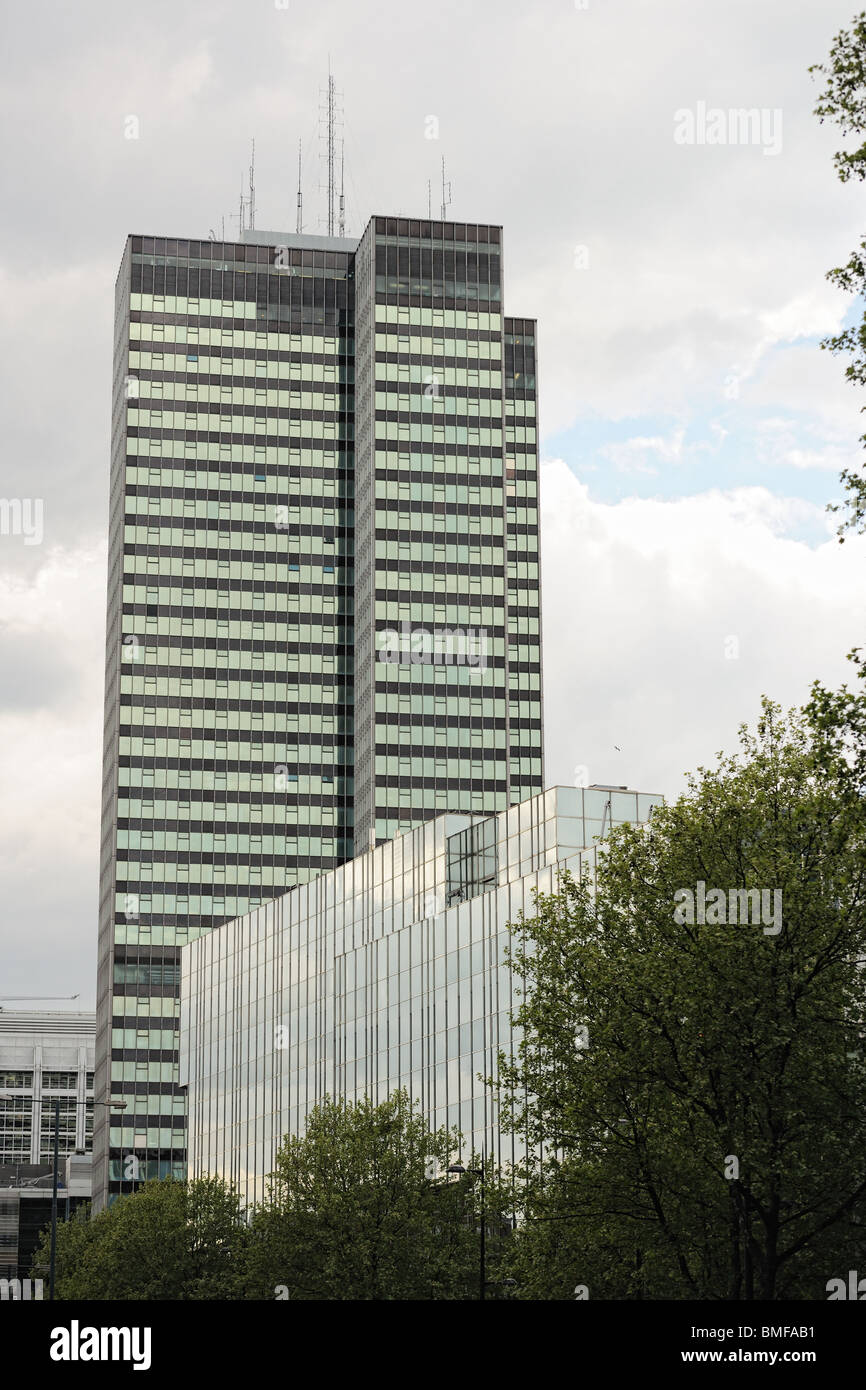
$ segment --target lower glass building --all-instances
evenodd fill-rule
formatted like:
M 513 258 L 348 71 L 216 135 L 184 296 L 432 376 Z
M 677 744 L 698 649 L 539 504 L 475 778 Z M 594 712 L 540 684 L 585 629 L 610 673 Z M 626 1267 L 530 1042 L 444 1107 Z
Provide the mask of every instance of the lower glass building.
M 283 1135 L 303 1132 L 308 1112 L 327 1095 L 382 1100 L 400 1086 L 421 1102 L 430 1125 L 459 1125 L 467 1143 L 502 1164 L 519 1159 L 519 1141 L 499 1128 L 494 1098 L 479 1076 L 495 1075 L 498 1053 L 513 1050 L 511 972 L 504 959 L 509 923 L 534 910 L 533 891 L 555 892 L 558 870 L 594 871 L 598 840 L 615 824 L 645 822 L 661 797 L 618 788 L 557 787 L 495 815 L 444 814 L 235 919 L 185 947 L 181 954 L 180 1083 L 188 1089 L 189 1176 L 206 1173 L 234 1181 L 248 1202 L 260 1200 Z

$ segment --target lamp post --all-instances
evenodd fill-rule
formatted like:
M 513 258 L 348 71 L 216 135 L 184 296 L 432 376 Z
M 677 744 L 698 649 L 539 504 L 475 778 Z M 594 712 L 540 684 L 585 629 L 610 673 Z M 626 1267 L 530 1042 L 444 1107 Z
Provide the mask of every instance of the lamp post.
M 476 1169 L 467 1169 L 459 1162 L 448 1167 L 447 1172 L 462 1176 L 467 1175 L 480 1177 L 481 1209 L 479 1299 L 484 1302 L 486 1292 L 486 1242 L 485 1219 L 485 1183 L 484 1160 L 482 1156 L 481 1167 Z

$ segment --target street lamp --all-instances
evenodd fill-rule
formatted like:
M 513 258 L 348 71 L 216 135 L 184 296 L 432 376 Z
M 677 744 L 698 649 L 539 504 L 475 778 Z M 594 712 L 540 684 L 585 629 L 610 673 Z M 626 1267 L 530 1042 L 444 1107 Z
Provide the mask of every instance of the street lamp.
M 486 1285 L 485 1210 L 485 1184 L 484 1161 L 482 1156 L 481 1167 L 476 1169 L 467 1169 L 459 1162 L 449 1166 L 447 1170 L 449 1174 L 476 1176 L 480 1177 L 481 1207 L 480 1255 L 479 1300 L 485 1300 Z

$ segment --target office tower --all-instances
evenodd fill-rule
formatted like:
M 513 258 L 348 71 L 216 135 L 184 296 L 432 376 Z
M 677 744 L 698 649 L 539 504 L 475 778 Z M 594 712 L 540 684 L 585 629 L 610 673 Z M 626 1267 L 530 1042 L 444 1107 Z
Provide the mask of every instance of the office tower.
M 557 787 L 490 817 L 445 814 L 192 943 L 182 953 L 181 1081 L 188 1087 L 190 1174 L 209 1173 L 233 1180 L 249 1201 L 260 1200 L 282 1135 L 303 1132 L 305 1116 L 325 1095 L 382 1100 L 404 1086 L 433 1127 L 458 1125 L 467 1147 L 503 1164 L 521 1158 L 521 1137 L 500 1126 L 495 1098 L 480 1077 L 496 1076 L 499 1052 L 513 1055 L 511 1014 L 518 1006 L 504 952 L 511 939 L 506 925 L 534 912 L 534 891 L 555 892 L 560 869 L 594 882 L 598 838 L 619 823 L 645 824 L 661 797 L 622 789 Z M 236 1016 L 225 1009 L 225 1000 L 244 1001 Z
M 445 810 L 490 811 L 503 809 L 542 787 L 534 324 L 502 319 L 502 249 L 500 228 L 372 218 L 355 254 L 356 337 L 355 696 L 355 848 L 357 853 Z
M 179 951 L 189 941 L 444 810 L 490 815 L 542 788 L 534 324 L 502 317 L 502 247 L 499 227 L 376 217 L 358 240 L 248 231 L 237 244 L 130 236 L 118 276 L 116 300 L 98 991 L 97 1092 L 127 1100 L 127 1112 L 97 1115 L 94 1148 L 95 1206 L 129 1187 L 128 1177 L 185 1172 L 185 1099 L 177 1090 Z

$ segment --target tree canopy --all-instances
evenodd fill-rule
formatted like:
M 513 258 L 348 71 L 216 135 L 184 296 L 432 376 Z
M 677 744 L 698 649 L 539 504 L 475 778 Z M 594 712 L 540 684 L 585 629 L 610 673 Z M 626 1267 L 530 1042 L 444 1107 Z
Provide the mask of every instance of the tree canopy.
M 678 802 L 654 810 L 649 828 L 622 827 L 611 835 L 595 888 L 564 876 L 558 893 L 538 898 L 536 915 L 516 925 L 511 961 L 526 991 L 516 1019 L 524 1034 L 516 1064 L 502 1058 L 502 1090 L 513 1120 L 549 1158 L 529 1170 L 523 1231 L 514 1248 L 514 1274 L 525 1297 L 574 1297 L 578 1287 L 594 1298 L 821 1298 L 827 1281 L 865 1253 L 861 1224 L 866 1214 L 866 1137 L 864 851 L 864 801 L 849 784 L 849 766 L 805 714 L 785 718 L 767 702 L 755 737 L 742 730 L 742 753 L 698 774 Z
M 446 1171 L 461 1150 L 462 1138 L 456 1130 L 430 1130 L 417 1104 L 413 1105 L 405 1091 L 398 1091 L 385 1102 L 326 1100 L 311 1113 L 303 1136 L 287 1136 L 277 1156 L 268 1198 L 255 1214 L 253 1225 L 252 1270 L 259 1296 L 310 1299 L 355 1300 L 469 1298 L 478 1297 L 481 1183 L 464 1178 L 450 1179 Z M 497 1239 L 491 1242 L 491 1280 L 496 1266 L 502 1230 L 501 1214 L 510 1197 L 491 1177 L 485 1192 L 486 1221 L 495 1228 Z M 465 1160 L 468 1178 L 481 1161 Z
M 219 1300 L 243 1297 L 248 1232 L 238 1195 L 218 1178 L 205 1177 L 183 1182 L 169 1179 L 151 1180 L 90 1219 L 85 1208 L 57 1227 L 56 1294 L 57 1299 L 132 1300 Z M 43 1275 L 49 1263 L 49 1233 L 45 1231 L 34 1258 L 34 1270 Z

